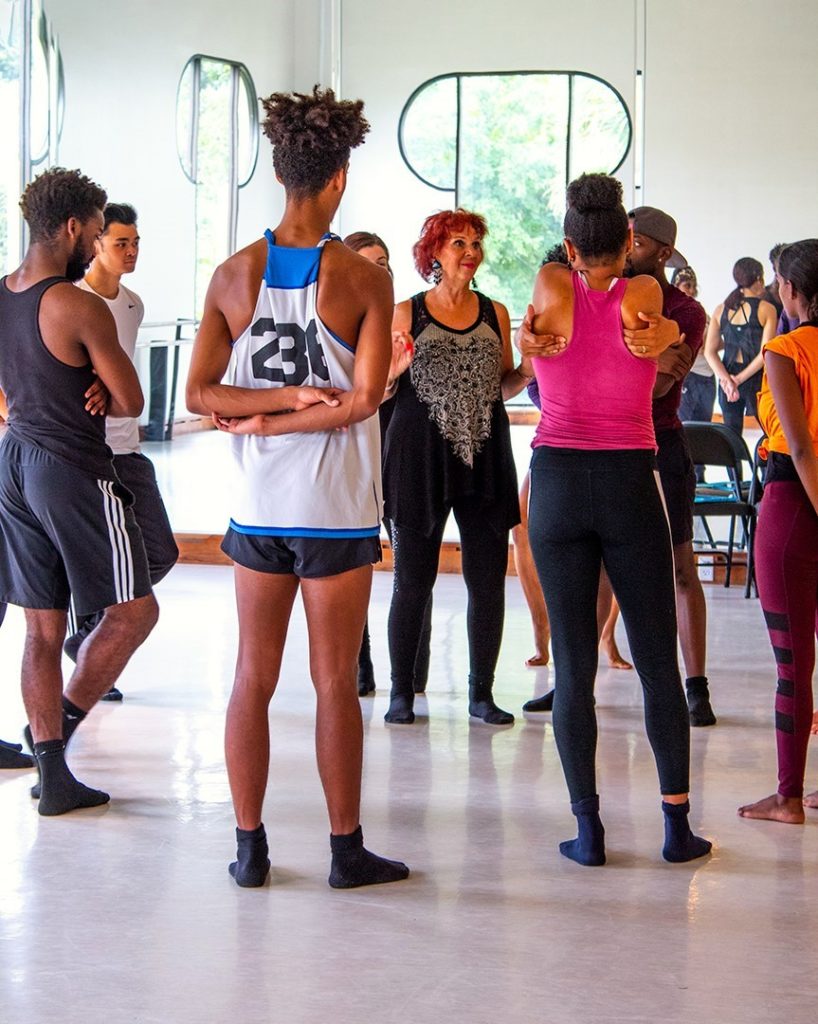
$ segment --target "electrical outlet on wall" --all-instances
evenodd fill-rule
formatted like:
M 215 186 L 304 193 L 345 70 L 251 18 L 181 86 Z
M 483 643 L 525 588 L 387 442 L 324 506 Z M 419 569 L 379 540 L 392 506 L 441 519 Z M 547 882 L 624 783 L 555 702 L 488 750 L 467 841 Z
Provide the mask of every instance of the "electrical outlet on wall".
M 697 565 L 698 577 L 701 582 L 714 582 L 714 564 L 711 562 L 698 561 Z

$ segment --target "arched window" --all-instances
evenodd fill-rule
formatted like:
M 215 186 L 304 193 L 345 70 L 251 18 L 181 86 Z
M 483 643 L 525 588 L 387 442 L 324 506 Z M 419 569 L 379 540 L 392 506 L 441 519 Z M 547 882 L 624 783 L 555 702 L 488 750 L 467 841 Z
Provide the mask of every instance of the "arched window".
M 182 169 L 195 188 L 196 255 L 195 294 L 195 312 L 200 316 L 207 286 L 215 267 L 235 250 L 240 189 L 248 183 L 254 173 L 258 152 L 259 121 L 255 87 L 248 70 L 242 63 L 196 54 L 187 62 L 180 80 L 177 98 L 177 146 Z
M 0 0 L 0 139 L 4 140 L 0 148 L 0 274 L 10 271 L 22 256 L 26 243 L 24 227 L 17 205 L 19 195 L 33 176 L 56 162 L 64 112 L 64 70 L 58 45 L 40 0 Z
M 432 79 L 418 87 L 404 106 L 399 123 L 399 147 L 411 171 L 431 188 L 450 195 L 440 202 L 465 206 L 485 216 L 490 229 L 486 260 L 478 273 L 480 288 L 508 305 L 512 315 L 521 316 L 530 300 L 533 275 L 547 249 L 561 239 L 566 185 L 582 172 L 616 172 L 631 148 L 632 123 L 623 97 L 610 84 L 595 76 L 579 72 L 521 71 L 489 73 L 452 73 Z

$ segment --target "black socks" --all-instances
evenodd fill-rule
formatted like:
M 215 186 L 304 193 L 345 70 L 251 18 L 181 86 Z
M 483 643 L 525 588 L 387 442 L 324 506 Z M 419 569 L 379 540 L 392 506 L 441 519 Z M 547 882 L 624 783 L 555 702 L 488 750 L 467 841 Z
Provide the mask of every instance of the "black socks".
M 62 727 L 63 731 L 63 745 L 65 749 L 78 726 L 88 714 L 75 705 L 63 695 L 62 699 L 63 715 Z M 41 782 L 37 781 L 31 788 L 30 794 L 33 799 L 41 799 Z M 24 730 L 24 735 L 29 748 L 34 750 L 34 746 L 30 727 L 28 724 Z
M 330 840 L 332 855 L 331 870 L 328 881 L 332 888 L 351 888 L 369 885 L 389 883 L 405 879 L 409 876 L 409 869 L 404 863 L 390 860 L 377 856 L 364 848 L 361 826 L 354 833 L 343 835 L 331 835 Z
M 606 859 L 604 839 L 605 831 L 599 815 L 599 796 L 595 795 L 571 804 L 572 813 L 577 817 L 578 827 L 578 835 L 576 839 L 559 843 L 559 848 L 562 855 L 584 866 L 600 866 L 606 864 Z
M 62 739 L 66 748 L 75 730 L 88 714 L 75 705 L 63 695 L 62 700 Z M 29 749 L 36 753 L 30 726 L 27 724 L 24 729 L 24 738 Z
M 672 804 L 662 801 L 665 826 L 665 842 L 662 856 L 668 861 L 674 863 L 686 862 L 704 856 L 710 852 L 712 843 L 693 834 L 688 823 L 689 801 L 679 804 Z
M 65 759 L 65 748 L 62 740 L 51 740 L 35 744 L 34 753 L 40 774 L 41 793 L 38 810 L 41 816 L 54 816 L 63 814 L 75 809 L 99 806 L 109 802 L 110 798 L 107 793 L 89 788 L 76 780 L 68 768 Z
M 514 715 L 498 707 L 493 700 L 492 684 L 478 684 L 470 682 L 469 687 L 469 715 L 478 718 L 488 724 L 495 725 L 509 725 L 514 723 Z
M 7 742 L 0 739 L 0 769 L 22 769 L 34 767 L 35 762 L 33 757 L 22 752 L 22 745 Z
M 703 727 L 716 725 L 717 719 L 711 707 L 707 676 L 688 677 L 685 683 L 689 713 L 690 724 L 694 727 Z
M 531 699 L 524 704 L 522 710 L 529 713 L 535 712 L 537 713 L 553 711 L 554 689 L 551 690 L 539 697 Z
M 414 693 L 397 693 L 393 690 L 390 697 L 390 705 L 384 717 L 385 722 L 392 724 L 411 724 L 415 721 L 415 717 L 413 709 L 414 699 Z
M 236 827 L 237 849 L 237 860 L 229 865 L 229 873 L 240 887 L 259 887 L 263 885 L 270 870 L 271 864 L 268 856 L 269 850 L 264 825 L 260 824 L 255 830 L 243 830 Z

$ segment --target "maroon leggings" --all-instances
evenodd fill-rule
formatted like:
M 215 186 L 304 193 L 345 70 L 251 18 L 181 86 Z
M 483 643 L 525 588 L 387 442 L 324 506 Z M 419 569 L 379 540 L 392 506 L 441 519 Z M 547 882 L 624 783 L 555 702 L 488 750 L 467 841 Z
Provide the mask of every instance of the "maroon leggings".
M 818 518 L 800 482 L 774 481 L 767 485 L 761 505 L 755 548 L 759 594 L 775 658 L 778 676 L 775 709 L 779 783 L 778 792 L 782 797 L 803 797 L 805 766 L 813 712 L 812 678 L 815 661 L 815 636 L 818 608 Z

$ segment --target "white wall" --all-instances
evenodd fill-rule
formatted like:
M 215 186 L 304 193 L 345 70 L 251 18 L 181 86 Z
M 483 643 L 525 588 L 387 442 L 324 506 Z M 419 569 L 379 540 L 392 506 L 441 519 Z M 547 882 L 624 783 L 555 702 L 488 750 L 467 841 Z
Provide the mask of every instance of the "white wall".
M 739 257 L 754 256 L 768 266 L 767 255 L 774 242 L 818 236 L 818 208 L 815 183 L 818 158 L 818 83 L 814 48 L 818 33 L 818 4 L 813 0 L 718 0 L 688 0 L 684 3 L 648 3 L 646 109 L 646 201 L 676 215 L 680 225 L 679 246 L 698 271 L 704 305 L 711 310 L 732 289 L 731 266 Z
M 182 173 L 177 156 L 175 125 L 177 84 L 186 61 L 197 52 L 241 61 L 247 65 L 260 95 L 293 87 L 294 0 L 244 0 L 233 4 L 217 0 L 169 3 L 163 0 L 46 0 L 46 7 L 60 41 L 66 68 L 66 117 L 59 158 L 65 166 L 77 166 L 104 186 L 112 200 L 132 202 L 139 212 L 144 249 L 132 284 L 146 301 L 146 320 L 158 320 L 193 314 L 194 188 Z M 257 237 L 281 210 L 283 197 L 272 176 L 269 146 L 262 138 L 258 167 L 252 182 L 241 191 L 238 239 L 240 247 Z

